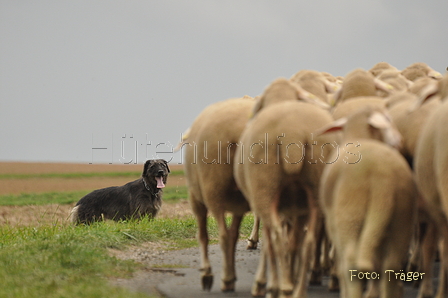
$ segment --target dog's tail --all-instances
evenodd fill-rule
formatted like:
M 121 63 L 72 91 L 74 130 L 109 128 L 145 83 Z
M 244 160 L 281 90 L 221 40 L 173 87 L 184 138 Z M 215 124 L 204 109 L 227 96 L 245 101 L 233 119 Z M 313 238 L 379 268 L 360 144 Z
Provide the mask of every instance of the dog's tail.
M 75 206 L 71 211 L 69 216 L 69 220 L 71 223 L 76 225 L 79 221 L 79 215 L 78 217 L 79 207 L 81 206 L 77 205 L 79 206 Z

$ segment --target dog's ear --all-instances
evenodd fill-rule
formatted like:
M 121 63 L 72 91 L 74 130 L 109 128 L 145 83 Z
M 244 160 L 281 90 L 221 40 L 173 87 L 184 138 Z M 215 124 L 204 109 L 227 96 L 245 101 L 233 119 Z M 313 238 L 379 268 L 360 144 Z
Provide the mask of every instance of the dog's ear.
M 153 160 L 147 160 L 145 163 L 143 171 L 142 176 L 145 176 L 149 167 L 153 162 Z
M 168 162 L 165 160 L 162 161 L 165 163 L 165 164 L 167 168 L 168 172 L 169 174 L 170 172 L 170 168 L 169 170 Z

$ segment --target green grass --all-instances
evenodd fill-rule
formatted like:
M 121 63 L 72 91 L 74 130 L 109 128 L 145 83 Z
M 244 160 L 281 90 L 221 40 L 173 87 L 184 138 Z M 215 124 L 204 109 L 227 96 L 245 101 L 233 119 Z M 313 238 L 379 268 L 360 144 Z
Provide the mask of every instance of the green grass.
M 0 206 L 15 206 L 36 205 L 59 204 L 70 204 L 75 202 L 91 191 L 87 190 L 85 191 L 55 192 L 33 193 L 24 193 L 16 195 L 0 195 Z M 186 186 L 167 186 L 164 190 L 163 198 L 164 202 L 173 203 L 188 197 L 187 188 Z
M 28 179 L 39 178 L 43 179 L 54 178 L 75 179 L 84 178 L 108 178 L 127 177 L 136 179 L 141 176 L 141 172 L 94 172 L 90 173 L 52 173 L 30 174 L 0 174 L 0 179 Z M 172 176 L 180 176 L 184 175 L 184 170 L 177 170 L 175 171 L 171 171 L 169 175 Z
M 130 276 L 134 271 L 140 269 L 142 265 L 129 261 L 120 260 L 108 255 L 107 248 L 124 249 L 127 245 L 139 243 L 145 241 L 161 241 L 168 242 L 170 249 L 178 249 L 197 245 L 195 238 L 197 227 L 195 218 L 190 217 L 183 219 L 158 219 L 150 220 L 145 218 L 140 221 L 116 222 L 106 221 L 87 226 L 68 226 L 59 224 L 35 227 L 14 227 L 7 225 L 0 226 L 0 279 L 2 283 L 0 290 L 0 297 L 52 298 L 57 297 L 90 297 L 132 298 L 145 296 L 119 288 L 115 288 L 108 282 L 108 278 L 115 277 L 125 278 Z M 241 231 L 242 237 L 247 237 L 250 233 L 253 220 L 253 216 L 247 216 L 242 224 Z M 216 221 L 210 217 L 209 224 L 210 237 L 215 243 L 217 239 L 217 232 Z

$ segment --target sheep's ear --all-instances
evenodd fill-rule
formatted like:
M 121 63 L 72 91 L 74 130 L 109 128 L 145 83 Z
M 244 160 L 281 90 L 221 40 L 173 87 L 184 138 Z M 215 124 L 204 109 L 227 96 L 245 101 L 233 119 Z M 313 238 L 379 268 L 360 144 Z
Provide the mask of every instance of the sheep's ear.
M 309 103 L 314 104 L 324 109 L 329 110 L 330 108 L 330 106 L 326 103 L 325 103 L 320 100 L 313 94 L 307 91 L 301 87 L 297 84 L 294 84 L 294 86 L 297 92 L 297 95 L 298 99 L 302 100 L 305 102 Z
M 334 93 L 332 99 L 331 106 L 335 106 L 340 99 L 342 95 L 343 88 L 342 84 L 341 86 L 339 86 L 337 90 Z
M 325 87 L 327 93 L 335 93 L 339 88 L 340 87 L 336 84 L 325 79 L 326 80 L 323 80 Z
M 433 96 L 436 95 L 439 90 L 437 81 L 433 81 L 435 82 L 432 82 L 426 86 L 420 91 L 418 99 L 415 103 L 416 104 L 411 105 L 408 111 L 410 113 L 414 111 L 422 105 L 429 99 Z
M 394 126 L 390 120 L 385 114 L 378 112 L 374 112 L 368 119 L 368 124 L 380 130 L 382 134 L 384 142 L 391 146 L 395 148 L 400 149 L 402 141 L 401 135 L 398 131 Z
M 142 175 L 145 176 L 147 171 L 149 167 L 153 162 L 153 160 L 147 160 L 144 165 L 144 167 Z
M 438 80 L 442 78 L 443 77 L 442 74 L 434 70 L 431 70 L 428 74 L 428 76 L 434 79 Z
M 385 129 L 391 126 L 391 124 L 388 118 L 383 114 L 378 112 L 375 112 L 371 114 L 371 115 L 368 119 L 368 124 L 378 129 Z
M 315 132 L 315 133 L 317 136 L 328 133 L 333 132 L 335 132 L 343 130 L 344 127 L 347 122 L 347 118 L 341 118 L 320 129 Z
M 376 89 L 381 90 L 389 94 L 395 91 L 393 86 L 377 78 L 374 78 L 374 82 Z

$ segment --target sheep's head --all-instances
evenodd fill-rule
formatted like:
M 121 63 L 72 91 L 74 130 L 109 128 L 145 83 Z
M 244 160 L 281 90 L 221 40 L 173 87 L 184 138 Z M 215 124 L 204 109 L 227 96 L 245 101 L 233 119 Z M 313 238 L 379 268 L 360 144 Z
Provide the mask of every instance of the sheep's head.
M 325 109 L 329 109 L 329 105 L 321 101 L 314 95 L 300 87 L 299 85 L 285 78 L 280 78 L 275 80 L 266 88 L 264 92 L 257 101 L 253 109 L 252 117 L 253 116 L 262 109 L 270 105 L 286 101 L 295 100 L 302 100 L 309 103 L 315 104 Z
M 318 135 L 336 131 L 342 131 L 345 139 L 355 140 L 358 139 L 375 139 L 385 143 L 397 149 L 401 148 L 402 139 L 400 134 L 385 110 L 367 107 L 359 110 L 350 116 L 348 117 L 339 119 L 321 129 L 317 133 Z

